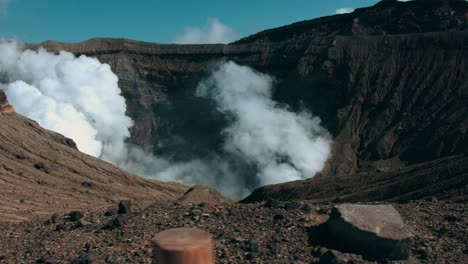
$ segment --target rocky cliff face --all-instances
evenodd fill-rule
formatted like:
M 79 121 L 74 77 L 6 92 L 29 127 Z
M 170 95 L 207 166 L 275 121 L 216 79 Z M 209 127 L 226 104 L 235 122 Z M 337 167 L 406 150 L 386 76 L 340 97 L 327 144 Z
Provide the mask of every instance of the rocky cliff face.
M 379 172 L 392 171 L 404 166 L 454 155 L 466 155 L 468 143 L 468 73 L 467 69 L 468 17 L 468 2 L 455 0 L 439 0 L 402 2 L 385 0 L 372 7 L 359 9 L 353 13 L 316 19 L 262 32 L 229 45 L 160 45 L 121 39 L 95 39 L 77 44 L 47 42 L 40 44 L 52 51 L 67 50 L 75 53 L 94 56 L 109 64 L 120 79 L 120 85 L 128 104 L 128 114 L 137 122 L 131 134 L 133 142 L 161 152 L 177 149 L 171 141 L 174 135 L 194 139 L 200 146 L 181 146 L 187 154 L 191 149 L 215 148 L 223 120 L 206 120 L 213 110 L 194 97 L 194 89 L 199 81 L 207 75 L 216 63 L 223 60 L 231 60 L 277 77 L 275 99 L 296 109 L 305 106 L 322 119 L 325 126 L 334 136 L 333 153 L 323 175 L 345 175 L 360 172 Z
M 10 105 L 5 94 L 1 89 L 0 91 L 0 114 L 7 114 L 12 113 L 15 111 L 13 107 L 13 106 Z
M 100 209 L 113 205 L 120 199 L 131 199 L 143 207 L 158 201 L 171 201 L 179 198 L 189 187 L 176 183 L 165 183 L 156 181 L 146 180 L 123 171 L 108 163 L 79 152 L 73 140 L 51 131 L 42 128 L 35 122 L 13 112 L 3 112 L 4 109 L 13 109 L 0 89 L 0 185 L 2 190 L 0 194 L 0 222 L 30 220 L 39 217 L 48 216 L 53 213 L 64 213 L 74 210 L 89 210 Z

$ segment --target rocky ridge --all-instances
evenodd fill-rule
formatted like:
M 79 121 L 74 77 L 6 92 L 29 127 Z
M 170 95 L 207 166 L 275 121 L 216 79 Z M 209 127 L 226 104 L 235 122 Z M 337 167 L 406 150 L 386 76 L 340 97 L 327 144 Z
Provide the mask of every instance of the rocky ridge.
M 5 94 L 1 89 L 0 91 L 0 114 L 7 114 L 15 112 L 14 108 L 9 103 Z
M 126 172 L 106 162 L 79 152 L 73 140 L 51 131 L 41 128 L 37 123 L 18 114 L 9 111 L 0 114 L 0 185 L 2 189 L 0 193 L 0 222 L 29 220 L 54 213 L 62 213 L 74 210 L 83 210 L 104 208 L 121 199 L 130 199 L 136 201 L 141 206 L 147 206 L 157 201 L 173 201 L 186 191 L 189 187 L 176 183 L 166 183 L 144 179 Z M 9 105 L 0 91 L 1 106 Z

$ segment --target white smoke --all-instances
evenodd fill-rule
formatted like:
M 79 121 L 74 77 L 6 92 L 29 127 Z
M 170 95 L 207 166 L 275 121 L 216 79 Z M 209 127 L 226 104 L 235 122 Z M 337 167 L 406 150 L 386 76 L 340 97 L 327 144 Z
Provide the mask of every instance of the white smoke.
M 74 139 L 82 152 L 95 156 L 99 156 L 102 148 L 102 143 L 96 139 L 97 134 L 97 130 L 87 121 L 85 116 L 80 112 L 76 110 L 74 106 L 68 103 L 59 102 L 41 93 L 39 89 L 22 81 L 17 81 L 8 85 L 6 90 L 9 100 L 19 113 L 39 122 L 41 126 L 60 133 Z
M 100 63 L 97 59 L 84 56 L 76 57 L 68 52 L 60 52 L 60 54 L 53 54 L 41 49 L 37 51 L 28 50 L 24 51 L 16 42 L 1 42 L 0 47 L 0 82 L 11 103 L 19 113 L 35 120 L 42 126 L 60 133 L 75 140 L 78 147 L 81 151 L 96 157 L 103 157 L 110 161 L 125 154 L 124 140 L 130 136 L 129 129 L 133 124 L 130 118 L 126 116 L 126 104 L 117 83 L 119 79 L 111 70 L 109 65 Z
M 320 126 L 320 119 L 305 111 L 295 114 L 272 100 L 273 79 L 267 75 L 255 72 L 247 67 L 240 66 L 232 62 L 227 62 L 219 67 L 210 78 L 200 84 L 197 90 L 197 95 L 214 99 L 217 103 L 219 111 L 233 116 L 234 121 L 224 132 L 226 136 L 224 147 L 225 151 L 234 155 L 239 156 L 256 165 L 258 169 L 257 177 L 262 185 L 302 179 L 313 177 L 316 173 L 322 170 L 330 151 L 330 138 L 325 129 Z
M 351 13 L 355 11 L 355 9 L 350 7 L 342 7 L 344 8 L 340 8 L 336 9 L 334 14 L 344 14 Z
M 328 134 L 320 125 L 320 120 L 305 111 L 294 113 L 272 101 L 273 80 L 270 76 L 255 72 L 249 68 L 240 66 L 232 62 L 225 63 L 216 69 L 209 78 L 201 82 L 197 90 L 198 96 L 214 100 L 220 112 L 231 117 L 233 121 L 223 130 L 224 144 L 222 149 L 185 161 L 175 160 L 170 157 L 155 156 L 139 147 L 124 142 L 130 136 L 129 129 L 133 124 L 131 119 L 126 116 L 126 105 L 118 84 L 118 79 L 107 64 L 102 64 L 96 59 L 84 56 L 76 57 L 72 53 L 64 52 L 54 54 L 41 49 L 37 51 L 23 50 L 16 42 L 2 42 L 0 46 L 0 88 L 5 90 L 10 102 L 19 113 L 37 121 L 41 126 L 60 133 L 74 140 L 81 151 L 111 162 L 122 168 L 139 175 L 160 180 L 181 182 L 189 185 L 200 184 L 210 185 L 230 197 L 242 197 L 260 185 L 276 183 L 313 177 L 315 173 L 321 170 L 329 154 L 330 139 Z
M 233 41 L 237 39 L 238 35 L 236 31 L 230 27 L 224 24 L 216 18 L 209 18 L 206 26 L 202 28 L 198 27 L 189 27 L 185 29 L 183 34 L 175 38 L 175 43 L 180 44 L 211 44 L 228 43 Z

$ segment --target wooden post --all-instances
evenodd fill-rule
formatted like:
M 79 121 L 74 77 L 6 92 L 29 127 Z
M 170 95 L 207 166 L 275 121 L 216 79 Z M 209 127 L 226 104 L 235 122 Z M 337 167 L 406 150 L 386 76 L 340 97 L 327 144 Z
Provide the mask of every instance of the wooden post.
M 213 240 L 210 234 L 198 228 L 178 228 L 167 230 L 157 234 L 152 240 L 153 248 L 153 264 L 214 264 Z

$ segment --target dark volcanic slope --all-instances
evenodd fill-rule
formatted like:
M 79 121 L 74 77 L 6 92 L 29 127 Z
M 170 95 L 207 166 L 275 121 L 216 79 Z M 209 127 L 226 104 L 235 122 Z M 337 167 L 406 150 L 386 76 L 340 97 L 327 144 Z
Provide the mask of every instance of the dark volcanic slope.
M 80 54 L 95 56 L 109 64 L 120 79 L 120 84 L 129 105 L 128 113 L 137 122 L 132 134 L 132 141 L 164 153 L 164 148 L 174 135 L 190 139 L 198 144 L 179 146 L 189 156 L 193 148 L 214 148 L 222 125 L 215 122 L 192 122 L 206 120 L 212 111 L 193 97 L 194 86 L 221 60 L 228 59 L 273 75 L 277 78 L 275 99 L 290 105 L 294 109 L 305 105 L 321 118 L 335 140 L 332 156 L 322 175 L 345 175 L 364 172 L 394 171 L 404 165 L 412 165 L 455 155 L 465 155 L 468 151 L 468 68 L 468 43 L 468 2 L 455 0 L 421 0 L 406 2 L 387 0 L 369 8 L 360 9 L 351 14 L 316 19 L 262 32 L 229 45 L 160 45 L 127 40 L 97 39 L 77 44 L 48 42 L 40 44 L 52 51 L 67 50 Z
M 262 187 L 254 191 L 249 197 L 245 198 L 242 202 L 247 203 L 270 199 L 287 200 L 301 200 L 305 199 L 320 203 L 331 202 L 353 202 L 386 201 L 404 203 L 415 200 L 435 198 L 443 200 L 448 199 L 460 202 L 466 202 L 468 197 L 468 155 L 440 159 L 425 163 L 400 168 L 396 171 L 372 173 L 363 173 L 348 175 L 342 175 L 334 177 L 316 177 L 312 179 Z
M 120 199 L 131 199 L 138 202 L 142 206 L 146 206 L 157 201 L 171 201 L 183 194 L 189 188 L 176 183 L 165 183 L 143 179 L 125 172 L 110 164 L 79 152 L 73 141 L 53 132 L 43 129 L 33 121 L 14 113 L 0 114 L 0 221 L 14 221 L 30 219 L 55 213 L 62 213 L 74 210 L 84 210 L 102 208 L 115 203 Z
M 321 35 L 325 36 L 336 35 L 354 36 L 367 35 L 389 35 L 462 30 L 468 29 L 466 22 L 467 18 L 466 13 L 467 3 L 463 0 L 413 0 L 409 2 L 400 2 L 397 0 L 383 0 L 371 7 L 357 9 L 352 13 L 319 18 L 307 21 L 298 22 L 290 25 L 264 31 L 240 40 L 234 43 L 246 43 L 271 41 L 276 42 L 290 39 L 299 38 L 303 35 Z

